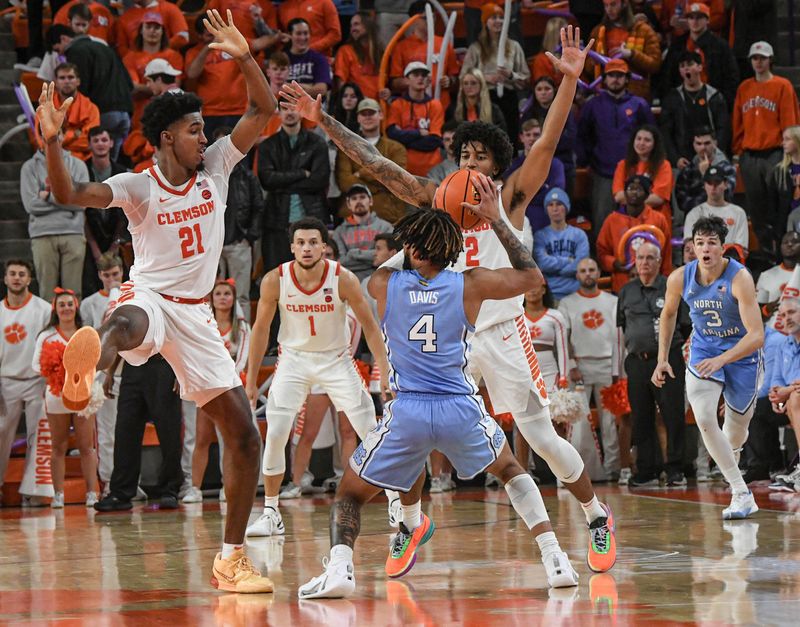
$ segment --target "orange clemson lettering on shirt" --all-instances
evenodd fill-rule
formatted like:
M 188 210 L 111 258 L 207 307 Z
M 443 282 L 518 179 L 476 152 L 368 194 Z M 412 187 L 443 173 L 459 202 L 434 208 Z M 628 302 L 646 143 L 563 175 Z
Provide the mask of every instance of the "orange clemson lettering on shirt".
M 13 323 L 4 328 L 4 334 L 6 341 L 10 344 L 18 344 L 27 337 L 27 332 L 24 326 L 18 323 Z
M 539 337 L 542 335 L 542 331 L 540 327 L 534 325 L 529 328 L 530 335 L 532 339 Z
M 604 319 L 601 313 L 595 310 L 591 310 L 583 313 L 582 316 L 583 322 L 586 327 L 590 329 L 596 329 L 604 324 Z

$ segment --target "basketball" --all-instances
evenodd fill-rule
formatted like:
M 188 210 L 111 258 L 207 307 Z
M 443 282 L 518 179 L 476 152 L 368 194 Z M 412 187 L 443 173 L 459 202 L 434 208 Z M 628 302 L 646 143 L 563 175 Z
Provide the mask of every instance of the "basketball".
M 447 176 L 438 187 L 434 196 L 434 208 L 446 211 L 464 230 L 475 229 L 486 221 L 470 210 L 462 207 L 462 203 L 477 204 L 480 200 L 480 196 L 473 184 L 473 175 L 470 170 L 460 169 Z

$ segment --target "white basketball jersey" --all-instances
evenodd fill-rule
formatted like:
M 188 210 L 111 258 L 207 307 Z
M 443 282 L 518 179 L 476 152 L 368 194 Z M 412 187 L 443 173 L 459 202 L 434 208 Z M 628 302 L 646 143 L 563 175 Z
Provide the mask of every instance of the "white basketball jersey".
M 296 278 L 294 270 L 295 261 L 287 262 L 279 266 L 280 284 L 280 294 L 278 303 L 280 311 L 280 328 L 277 340 L 281 346 L 297 350 L 316 352 L 338 350 L 346 350 L 350 344 L 350 332 L 347 320 L 347 305 L 339 296 L 339 278 L 341 267 L 338 262 L 322 259 L 325 266 L 320 284 L 314 289 L 307 291 L 302 288 Z
M 134 286 L 143 286 L 162 294 L 176 297 L 194 299 L 206 297 L 213 289 L 224 238 L 224 220 L 230 171 L 243 156 L 227 136 L 215 142 L 205 153 L 203 169 L 198 171 L 177 190 L 171 186 L 157 165 L 137 174 L 126 173 L 114 176 L 104 182 L 112 188 L 114 198 L 109 206 L 121 206 L 129 218 L 129 227 L 132 237 L 135 261 L 129 275 Z
M 109 294 L 104 290 L 100 290 L 83 299 L 80 305 L 80 313 L 84 325 L 93 327 L 97 329 L 102 325 L 103 319 L 109 304 Z
M 36 377 L 37 373 L 33 370 L 32 366 L 37 336 L 48 324 L 52 309 L 47 302 L 31 293 L 21 307 L 10 307 L 6 298 L 0 304 L 0 328 L 4 334 L 0 346 L 0 376 L 12 378 L 25 379 Z
M 494 231 L 487 222 L 475 229 L 463 230 L 464 248 L 453 270 L 462 272 L 476 267 L 480 267 L 492 270 L 512 267 L 508 255 Z M 482 303 L 475 326 L 475 332 L 479 332 L 487 328 L 505 321 L 512 320 L 523 314 L 523 296 L 502 300 L 487 300 Z M 499 192 L 498 197 L 500 215 L 518 239 L 523 242 L 523 231 L 515 228 L 508 218 L 502 203 L 502 197 Z

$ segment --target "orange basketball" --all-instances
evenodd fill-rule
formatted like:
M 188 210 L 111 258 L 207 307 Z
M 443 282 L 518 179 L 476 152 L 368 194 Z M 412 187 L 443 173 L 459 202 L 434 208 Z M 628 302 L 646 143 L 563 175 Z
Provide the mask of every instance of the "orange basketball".
M 463 230 L 471 230 L 483 224 L 485 220 L 470 210 L 462 207 L 462 203 L 477 204 L 480 200 L 480 196 L 473 184 L 473 175 L 470 170 L 460 169 L 447 176 L 438 187 L 434 196 L 434 208 L 443 210 L 449 213 L 456 223 L 460 225 Z

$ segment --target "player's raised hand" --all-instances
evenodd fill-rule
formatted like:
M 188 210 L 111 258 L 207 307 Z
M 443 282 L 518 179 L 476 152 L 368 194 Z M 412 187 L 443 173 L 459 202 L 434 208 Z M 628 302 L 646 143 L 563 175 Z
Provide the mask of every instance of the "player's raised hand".
M 295 80 L 290 83 L 284 83 L 280 91 L 280 96 L 283 100 L 280 107 L 295 111 L 305 118 L 318 123 L 322 115 L 322 99 L 320 94 L 314 100 Z
M 46 142 L 56 137 L 62 128 L 67 111 L 74 99 L 70 97 L 63 102 L 60 107 L 56 108 L 54 104 L 54 98 L 55 86 L 54 82 L 45 82 L 42 87 L 42 91 L 39 98 L 39 106 L 36 111 L 36 116 L 40 125 L 40 130 L 43 138 Z
M 213 10 L 207 10 L 207 17 L 203 20 L 206 30 L 214 36 L 214 42 L 208 45 L 210 48 L 224 52 L 235 58 L 239 58 L 249 53 L 250 49 L 246 39 L 234 25 L 231 11 L 227 9 L 227 25 L 223 20 L 219 12 L 215 9 Z M 224 89 L 227 87 L 221 84 L 220 89 Z
M 656 387 L 661 388 L 665 382 L 667 374 L 674 380 L 675 376 L 670 364 L 666 361 L 659 361 L 656 367 L 651 378 L 651 381 Z
M 584 68 L 586 58 L 594 43 L 594 39 L 590 40 L 588 44 L 582 49 L 580 47 L 580 28 L 570 25 L 561 29 L 560 33 L 562 50 L 560 59 L 550 52 L 546 52 L 547 57 L 550 59 L 556 69 L 566 75 L 578 79 Z
M 471 172 L 471 180 L 473 185 L 480 197 L 478 204 L 462 203 L 462 207 L 470 210 L 490 223 L 494 222 L 500 219 L 498 195 L 496 186 L 492 180 L 484 174 L 477 172 Z

